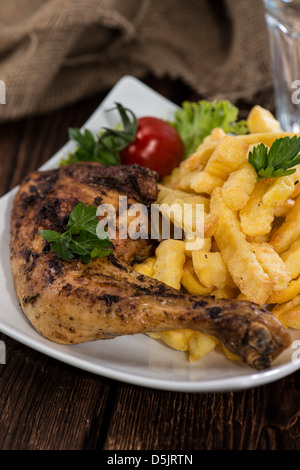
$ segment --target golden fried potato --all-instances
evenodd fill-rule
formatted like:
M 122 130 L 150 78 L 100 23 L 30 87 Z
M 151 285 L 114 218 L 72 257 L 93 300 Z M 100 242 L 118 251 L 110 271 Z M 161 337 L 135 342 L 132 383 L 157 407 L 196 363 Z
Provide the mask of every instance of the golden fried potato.
M 194 193 L 191 189 L 191 180 L 194 174 L 195 175 L 198 171 L 199 170 L 194 170 L 192 171 L 186 171 L 186 173 L 182 175 L 180 179 L 173 185 L 173 188 L 176 189 L 184 191 L 187 193 L 191 193 L 194 194 Z
M 300 195 L 296 200 L 295 204 L 291 210 L 289 211 L 283 224 L 275 231 L 270 240 L 270 245 L 274 248 L 276 252 L 280 254 L 288 250 L 292 243 L 299 239 L 300 235 Z
M 183 274 L 183 267 L 186 260 L 185 253 L 185 244 L 183 241 L 179 240 L 168 239 L 161 242 L 156 250 L 156 258 L 155 263 L 153 269 L 153 278 L 154 278 L 174 288 L 179 290 L 181 286 L 181 278 Z
M 269 233 L 259 236 L 256 237 L 246 236 L 246 240 L 250 243 L 268 243 L 270 238 L 270 233 Z
M 296 170 L 293 174 L 289 176 L 292 180 L 294 184 L 294 190 L 291 196 L 292 200 L 293 199 L 297 198 L 300 193 L 300 165 L 297 165 L 293 168 Z
M 185 263 L 183 267 L 183 273 L 181 279 L 181 284 L 190 294 L 195 295 L 208 295 L 213 291 L 213 286 L 207 287 L 203 286 L 196 275 L 193 264 L 192 259 L 188 258 Z
M 251 133 L 278 132 L 281 132 L 281 127 L 279 122 L 278 122 L 270 111 L 257 105 L 251 109 L 247 118 L 247 122 L 249 131 Z
M 229 273 L 228 268 L 222 257 L 221 252 L 210 252 L 202 250 L 198 251 L 194 251 L 192 255 L 192 259 L 195 272 L 200 282 L 204 287 L 208 288 L 215 287 L 220 289 L 224 289 L 226 285 L 227 286 L 235 287 L 234 286 L 232 279 Z
M 149 277 L 153 277 L 154 270 L 154 266 L 156 261 L 156 257 L 154 256 L 148 258 L 142 262 L 141 263 L 137 263 L 133 265 L 133 269 L 141 274 L 142 274 Z
M 239 168 L 239 169 L 229 174 L 228 178 L 223 185 L 222 190 L 222 194 L 224 201 L 229 208 L 234 211 L 237 211 L 241 209 L 246 205 L 250 198 L 255 186 L 257 179 L 257 175 L 254 169 L 248 162 L 244 162 Z
M 203 144 L 212 143 L 219 143 L 226 135 L 226 134 L 222 128 L 214 128 L 209 135 L 204 138 L 203 143 Z
M 195 237 L 191 238 L 184 238 L 184 240 L 186 247 L 186 256 L 187 256 L 191 257 L 193 251 L 197 251 L 202 250 L 207 248 L 204 247 L 209 247 L 209 241 L 212 237 L 204 238 L 204 239 L 200 237 Z
M 290 198 L 289 198 L 281 205 L 277 207 L 276 206 L 274 212 L 275 218 L 280 218 L 284 217 L 285 218 L 295 204 L 295 200 Z
M 191 179 L 191 188 L 198 193 L 202 193 L 211 194 L 214 188 L 222 186 L 231 172 L 237 170 L 246 159 L 249 146 L 243 141 L 230 136 L 225 136 L 217 146 L 211 157 L 208 161 L 203 171 L 200 171 L 194 174 Z
M 189 353 L 189 361 L 193 363 L 199 360 L 209 353 L 213 351 L 219 342 L 213 337 L 204 333 L 187 329 L 180 329 L 176 330 L 172 330 L 163 332 L 153 333 L 147 334 L 154 339 L 163 341 L 167 345 L 173 349 L 180 351 L 184 351 Z
M 266 191 L 262 199 L 264 204 L 268 205 L 272 207 L 279 207 L 283 205 L 292 195 L 294 191 L 294 184 L 293 179 L 289 176 L 284 176 L 279 178 L 275 178 Z
M 275 306 L 272 311 L 281 323 L 287 328 L 300 329 L 300 294 L 295 297 L 287 302 L 280 305 Z
M 234 287 L 227 285 L 223 288 L 214 288 L 210 294 L 210 296 L 214 297 L 216 299 L 236 299 L 238 296 L 240 291 L 239 290 L 237 287 Z
M 202 170 L 205 166 L 210 158 L 216 147 L 218 143 L 219 142 L 216 141 L 212 142 L 202 143 L 194 153 L 187 158 L 184 163 L 185 168 L 189 170 L 191 172 L 197 170 Z
M 291 279 L 294 279 L 300 275 L 300 238 L 293 243 L 287 251 L 283 252 L 280 256 L 284 263 L 287 270 L 290 274 L 291 275 Z
M 178 228 L 183 230 L 187 238 L 192 239 L 196 236 L 200 238 L 207 238 L 213 235 L 216 224 L 216 217 L 209 213 L 209 199 L 203 195 L 185 193 L 179 190 L 175 190 L 159 185 L 159 194 L 156 203 L 165 220 L 171 222 Z
M 180 189 L 187 190 L 190 188 L 190 183 L 189 185 L 190 178 L 194 171 L 191 171 L 186 165 L 184 160 L 179 166 L 173 169 L 171 173 L 163 178 L 163 186 L 166 188 Z
M 269 183 L 264 179 L 256 183 L 255 187 L 246 205 L 239 212 L 241 227 L 244 234 L 251 237 L 255 237 L 267 234 L 271 231 L 273 221 L 275 216 L 273 207 L 263 202 L 263 198 L 269 187 Z
M 189 361 L 193 363 L 199 360 L 209 353 L 213 351 L 219 343 L 217 339 L 207 334 L 200 332 L 193 332 L 195 333 L 189 337 L 188 343 L 189 357 Z
M 236 136 L 237 141 L 238 140 L 242 140 L 249 145 L 253 144 L 255 146 L 259 145 L 259 143 L 262 143 L 268 147 L 271 147 L 274 141 L 280 138 L 297 136 L 300 136 L 300 134 L 296 134 L 291 132 L 287 132 L 281 131 L 283 132 L 269 132 L 255 133 L 251 133 L 244 135 L 240 135 Z
M 213 192 L 211 198 L 211 212 L 219 217 L 216 231 L 214 236 L 216 240 L 223 258 L 226 264 L 235 284 L 246 297 L 249 300 L 259 304 L 264 304 L 269 297 L 273 288 L 273 284 L 269 277 L 263 270 L 256 258 L 252 250 L 251 244 L 247 242 L 245 234 L 242 232 L 237 215 L 227 207 L 223 200 L 221 188 L 216 188 Z
M 170 188 L 164 186 L 159 183 L 158 188 L 159 191 L 156 203 L 159 204 L 163 204 L 165 203 L 170 205 L 178 203 L 182 206 L 185 204 L 192 204 L 194 207 L 196 204 L 203 205 L 205 212 L 209 212 L 209 198 L 203 195 L 187 193 L 183 191 Z
M 291 279 L 291 277 L 284 262 L 277 253 L 268 243 L 256 242 L 251 243 L 252 250 L 263 269 L 269 277 L 274 284 L 274 289 L 279 290 L 287 288 Z
M 199 240 L 199 244 L 197 243 L 197 239 L 191 240 L 184 239 L 185 244 L 186 246 L 185 253 L 190 259 L 192 256 L 193 251 L 198 250 L 196 251 L 201 250 L 210 251 L 212 246 L 212 237 L 209 237 L 202 240 L 202 239 Z M 195 245 L 194 246 L 193 241 L 195 241 Z
M 224 354 L 226 357 L 228 359 L 232 361 L 240 361 L 239 357 L 231 352 L 221 343 L 220 342 L 221 349 Z
M 295 297 L 300 294 L 300 277 L 297 278 L 292 280 L 291 280 L 289 284 L 285 289 L 273 291 L 267 301 L 268 304 L 281 304 L 287 302 L 291 300 Z
M 179 351 L 189 351 L 189 339 L 194 335 L 195 331 L 187 329 L 179 329 L 177 330 L 173 330 L 162 332 L 148 333 L 152 338 L 162 340 L 166 344 L 172 348 Z

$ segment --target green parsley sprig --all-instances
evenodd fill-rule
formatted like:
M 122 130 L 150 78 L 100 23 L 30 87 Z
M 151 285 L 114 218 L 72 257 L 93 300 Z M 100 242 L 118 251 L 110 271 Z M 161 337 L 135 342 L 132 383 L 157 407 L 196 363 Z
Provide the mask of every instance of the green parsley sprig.
M 69 135 L 70 139 L 75 142 L 77 146 L 74 152 L 70 153 L 68 157 L 60 162 L 61 166 L 67 165 L 84 161 L 95 161 L 107 165 L 116 165 L 120 164 L 120 152 L 135 140 L 137 129 L 137 118 L 133 112 L 119 103 L 116 103 L 116 107 L 107 111 L 118 110 L 121 122 L 121 129 L 112 129 L 104 127 L 101 129 L 99 135 L 95 136 L 91 131 L 87 129 L 81 130 L 77 128 L 69 128 Z
M 257 180 L 265 178 L 272 178 L 285 176 L 293 174 L 296 170 L 294 167 L 300 163 L 300 137 L 294 136 L 291 138 L 287 136 L 275 140 L 269 149 L 262 143 L 255 147 L 249 153 L 248 160 L 255 170 L 257 174 Z
M 91 259 L 97 257 L 102 258 L 113 252 L 112 244 L 103 228 L 102 238 L 97 235 L 97 226 L 99 221 L 96 218 L 97 208 L 90 205 L 86 207 L 83 202 L 79 202 L 74 208 L 70 215 L 67 226 L 67 232 L 61 233 L 51 230 L 41 230 L 40 232 L 44 240 L 51 244 L 51 250 L 57 253 L 60 258 L 70 261 L 77 255 L 82 262 L 89 263 Z

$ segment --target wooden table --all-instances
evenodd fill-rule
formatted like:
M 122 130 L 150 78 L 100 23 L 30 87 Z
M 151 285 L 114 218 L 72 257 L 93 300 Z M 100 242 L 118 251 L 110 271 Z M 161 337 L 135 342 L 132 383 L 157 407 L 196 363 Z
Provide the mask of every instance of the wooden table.
M 267 450 L 292 450 L 300 448 L 300 416 L 299 405 L 300 371 L 272 384 L 238 392 L 189 394 L 154 390 L 131 385 L 103 378 L 67 365 L 35 351 L 0 333 L 0 339 L 6 343 L 6 364 L 0 365 L 0 450 L 146 450 L 159 451 L 260 449 Z M 104 96 L 99 95 L 82 102 L 43 116 L 34 117 L 0 126 L 0 195 L 4 194 L 19 183 L 24 176 L 44 163 L 68 140 L 67 127 L 81 126 L 99 104 Z M 179 104 L 185 99 L 197 98 L 188 88 L 179 83 L 156 80 L 150 77 L 147 82 L 158 91 Z

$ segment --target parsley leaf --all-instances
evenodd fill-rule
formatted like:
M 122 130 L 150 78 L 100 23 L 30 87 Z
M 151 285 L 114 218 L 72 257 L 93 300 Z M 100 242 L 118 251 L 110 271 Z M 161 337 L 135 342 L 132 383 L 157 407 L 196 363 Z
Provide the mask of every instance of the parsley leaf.
M 238 109 L 227 100 L 220 101 L 214 100 L 210 102 L 205 100 L 201 100 L 197 102 L 191 102 L 185 101 L 180 109 L 175 111 L 174 119 L 171 123 L 179 133 L 185 145 L 186 157 L 193 153 L 196 149 L 203 141 L 205 137 L 209 135 L 214 128 L 222 128 L 225 133 L 242 134 L 246 134 L 248 131 L 247 121 L 243 120 L 238 121 Z
M 286 176 L 295 173 L 296 169 L 294 167 L 300 163 L 300 137 L 294 136 L 291 138 L 287 136 L 275 140 L 269 150 L 263 143 L 262 143 L 255 147 L 249 153 L 248 160 L 255 170 L 257 174 L 257 180 L 264 178 L 270 178 Z
M 65 260 L 70 261 L 77 255 L 82 262 L 89 263 L 93 257 L 104 257 L 112 253 L 112 244 L 108 237 L 105 233 L 101 233 L 101 238 L 98 237 L 97 230 L 98 220 L 96 219 L 97 209 L 90 205 L 86 207 L 82 201 L 74 207 L 74 208 L 69 218 L 67 226 L 67 231 L 62 234 L 52 230 L 41 230 L 40 232 L 44 240 L 51 243 L 51 250 L 57 253 L 59 257 Z
M 122 129 L 114 129 L 102 128 L 98 136 L 94 136 L 92 132 L 88 129 L 82 130 L 75 128 L 69 128 L 69 136 L 71 140 L 75 142 L 77 146 L 74 152 L 70 153 L 68 157 L 60 162 L 61 166 L 84 161 L 94 161 L 99 162 L 105 165 L 116 165 L 120 164 L 120 157 L 119 152 L 128 146 L 135 139 L 137 128 L 137 119 L 135 115 L 130 109 L 123 107 L 120 103 L 116 103 L 116 108 L 112 108 L 118 110 L 120 116 Z

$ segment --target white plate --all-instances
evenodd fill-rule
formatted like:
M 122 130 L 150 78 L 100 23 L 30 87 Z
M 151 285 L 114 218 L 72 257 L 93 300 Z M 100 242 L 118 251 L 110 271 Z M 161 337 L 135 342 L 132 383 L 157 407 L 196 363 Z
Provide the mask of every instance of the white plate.
M 297 354 L 297 350 L 293 348 L 286 350 L 274 363 L 272 369 L 257 372 L 249 367 L 230 362 L 216 352 L 211 353 L 197 363 L 189 364 L 185 353 L 175 351 L 145 335 L 117 338 L 112 340 L 98 341 L 71 346 L 65 346 L 53 343 L 39 335 L 28 321 L 19 306 L 12 283 L 8 247 L 10 238 L 9 229 L 10 214 L 16 188 L 0 199 L 0 238 L 1 242 L 0 259 L 0 329 L 2 333 L 38 351 L 63 362 L 98 375 L 137 385 L 173 391 L 196 392 L 212 392 L 238 390 L 257 386 L 277 380 L 299 369 L 299 360 L 293 361 L 291 356 Z M 117 102 L 129 107 L 139 116 L 146 114 L 169 119 L 174 115 L 175 105 L 132 77 L 124 77 L 116 85 L 84 126 L 97 133 L 102 126 L 115 126 L 117 116 L 113 113 L 105 113 L 110 108 Z M 61 158 L 66 156 L 73 148 L 73 144 L 69 142 L 42 167 L 42 169 L 56 168 Z M 294 340 L 300 340 L 300 332 L 292 332 Z

